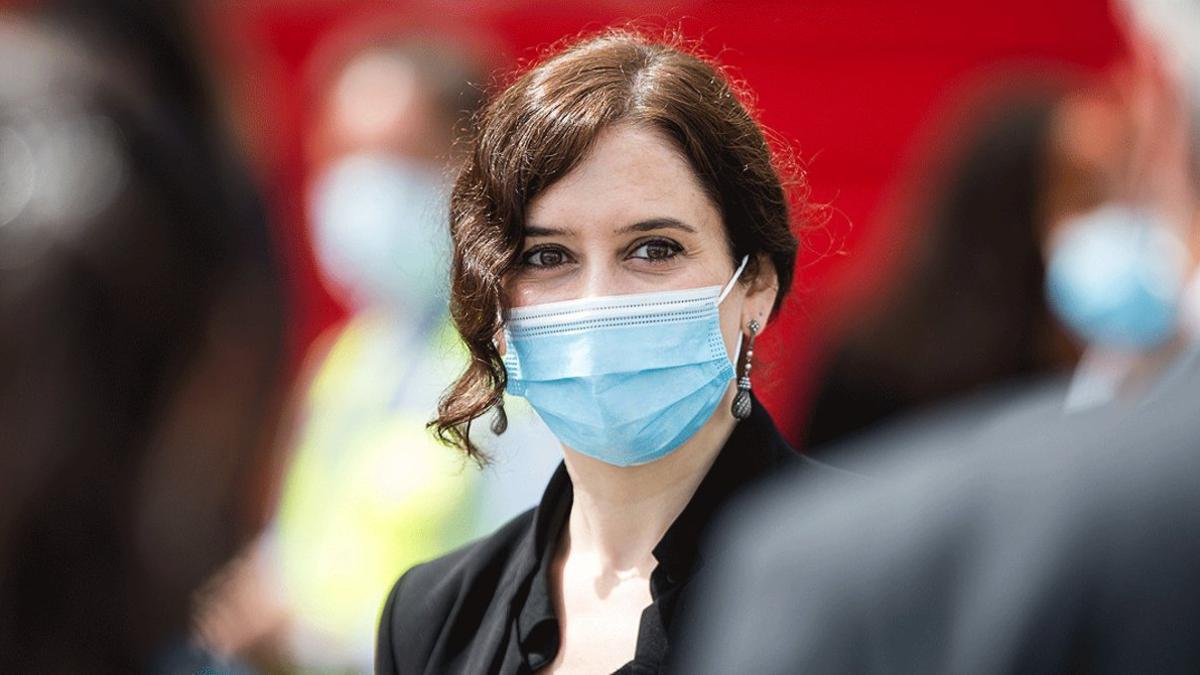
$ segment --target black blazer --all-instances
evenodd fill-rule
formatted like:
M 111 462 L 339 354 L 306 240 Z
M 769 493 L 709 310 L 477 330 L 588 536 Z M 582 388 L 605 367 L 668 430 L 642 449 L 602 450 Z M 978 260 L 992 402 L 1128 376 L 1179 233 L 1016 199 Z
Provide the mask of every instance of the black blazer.
M 572 484 L 562 464 L 551 480 L 539 506 L 515 518 L 495 533 L 434 561 L 413 567 L 394 585 L 383 611 L 378 635 L 376 673 L 532 673 L 550 663 L 558 651 L 559 631 L 550 588 L 548 567 L 572 503 Z M 655 673 L 664 669 L 676 617 L 688 600 L 689 582 L 702 563 L 698 545 L 715 512 L 737 492 L 788 465 L 800 473 L 826 473 L 840 477 L 847 474 L 796 454 L 780 436 L 768 415 L 756 401 L 751 416 L 738 424 L 690 501 L 653 551 L 659 563 L 651 577 L 652 604 L 642 613 L 635 656 L 619 673 Z

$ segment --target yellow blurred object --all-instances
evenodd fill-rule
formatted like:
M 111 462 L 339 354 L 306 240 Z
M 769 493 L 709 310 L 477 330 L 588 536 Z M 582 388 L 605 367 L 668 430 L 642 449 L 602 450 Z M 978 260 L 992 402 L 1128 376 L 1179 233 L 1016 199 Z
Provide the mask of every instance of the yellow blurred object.
M 352 653 L 344 656 L 357 663 L 370 656 L 379 609 L 392 583 L 404 570 L 466 541 L 473 533 L 474 500 L 479 477 L 458 453 L 437 443 L 424 427 L 437 391 L 414 392 L 426 383 L 447 381 L 425 373 L 412 372 L 423 364 L 444 363 L 445 359 L 405 351 L 387 318 L 365 313 L 352 320 L 338 338 L 319 369 L 308 395 L 308 413 L 285 484 L 277 528 L 278 553 L 286 591 L 295 619 L 330 644 L 345 645 Z

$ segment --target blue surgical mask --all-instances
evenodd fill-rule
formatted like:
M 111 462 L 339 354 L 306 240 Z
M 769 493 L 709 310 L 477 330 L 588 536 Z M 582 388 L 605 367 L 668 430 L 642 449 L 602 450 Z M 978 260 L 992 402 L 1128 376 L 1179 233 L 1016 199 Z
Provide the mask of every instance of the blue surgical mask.
M 1118 205 L 1108 205 L 1066 222 L 1052 249 L 1047 266 L 1047 296 L 1050 307 L 1066 326 L 1089 345 L 1119 350 L 1142 351 L 1152 349 L 1170 339 L 1176 333 L 1179 301 L 1186 277 L 1186 250 L 1164 221 L 1151 212 Z
M 508 392 L 525 398 L 563 444 L 583 454 L 619 467 L 649 463 L 671 453 L 697 432 L 712 415 L 725 394 L 735 372 L 720 330 L 719 306 L 746 266 L 747 256 L 726 286 L 582 299 L 520 308 L 509 311 L 505 329 L 507 348 L 504 360 L 508 376 Z

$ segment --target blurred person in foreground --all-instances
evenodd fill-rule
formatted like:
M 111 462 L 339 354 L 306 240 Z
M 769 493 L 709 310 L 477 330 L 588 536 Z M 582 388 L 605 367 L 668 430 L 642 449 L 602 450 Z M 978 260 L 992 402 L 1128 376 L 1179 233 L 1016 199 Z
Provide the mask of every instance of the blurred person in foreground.
M 265 523 L 267 485 L 275 462 L 273 438 L 284 381 L 282 296 L 260 203 L 224 136 L 199 68 L 191 61 L 186 18 L 174 3 L 61 2 L 29 14 L 0 14 L 0 266 L 0 641 L 0 672 L 20 673 L 173 671 L 186 647 L 193 593 Z
M 1200 672 L 1200 481 L 1200 351 L 1184 344 L 1164 368 L 1151 357 L 1144 365 L 1158 371 L 1152 386 L 1138 395 L 1115 395 L 1035 425 L 1011 417 L 976 437 L 883 436 L 868 461 L 889 482 L 850 490 L 814 482 L 778 488 L 747 501 L 730 514 L 727 531 L 709 544 L 721 553 L 703 581 L 706 593 L 689 619 L 687 659 L 678 662 L 678 672 L 929 672 L 933 673 Z M 1139 198 L 1136 206 L 1187 237 L 1195 235 L 1200 207 L 1196 154 L 1200 105 L 1183 99 L 1200 80 L 1200 5 L 1166 0 L 1130 0 L 1131 31 L 1150 81 L 1138 151 L 1179 160 L 1153 162 L 1128 194 Z M 748 539 L 770 542 L 749 552 L 741 545 Z M 1126 272 L 1120 268 L 1101 268 L 1111 276 Z
M 977 440 L 908 446 L 890 443 L 874 449 L 871 469 L 889 479 L 872 489 L 843 490 L 808 481 L 749 500 L 729 513 L 730 530 L 712 541 L 712 561 L 685 635 L 680 673 L 1165 673 L 1200 673 L 1200 463 L 1200 368 L 1193 368 L 1153 405 L 1133 406 L 1119 400 L 1031 430 L 1025 425 L 1007 425 Z M 746 542 L 766 542 L 751 550 Z

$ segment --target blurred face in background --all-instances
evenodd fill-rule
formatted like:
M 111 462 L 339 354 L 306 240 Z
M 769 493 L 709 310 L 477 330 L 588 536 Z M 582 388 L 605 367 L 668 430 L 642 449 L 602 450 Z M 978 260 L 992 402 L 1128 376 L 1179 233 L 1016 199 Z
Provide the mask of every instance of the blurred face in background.
M 324 87 L 319 120 L 309 151 L 316 166 L 308 198 L 314 246 L 320 270 L 329 288 L 352 308 L 382 310 L 418 327 L 439 314 L 445 303 L 446 260 L 449 248 L 447 229 L 447 179 L 457 114 L 447 106 L 445 90 L 469 88 L 465 71 L 454 81 L 439 81 L 427 62 L 437 45 L 411 46 L 399 39 L 393 43 L 368 47 L 348 59 Z M 446 61 L 464 60 L 448 52 Z
M 1042 205 L 1043 240 L 1050 238 L 1057 227 L 1066 219 L 1094 208 L 1115 195 L 1124 166 L 1128 163 L 1128 122 L 1119 100 L 1110 92 L 1094 89 L 1076 92 L 1064 97 L 1054 113 L 1050 131 L 1044 195 Z
M 363 152 L 384 152 L 435 165 L 445 162 L 451 143 L 454 122 L 439 106 L 433 86 L 418 70 L 416 65 L 402 55 L 380 48 L 370 48 L 351 58 L 329 84 L 323 101 L 317 137 L 312 149 L 314 161 L 319 164 L 334 160 L 339 156 Z
M 1047 276 L 1047 298 L 1053 310 L 1083 344 L 1117 352 L 1148 353 L 1171 344 L 1186 327 L 1185 311 L 1197 264 L 1196 197 L 1190 159 L 1192 144 L 1188 113 L 1177 81 L 1173 81 L 1148 45 L 1139 43 L 1135 34 L 1132 63 L 1114 76 L 1111 88 L 1081 92 L 1065 98 L 1056 115 L 1051 144 L 1045 205 Z

